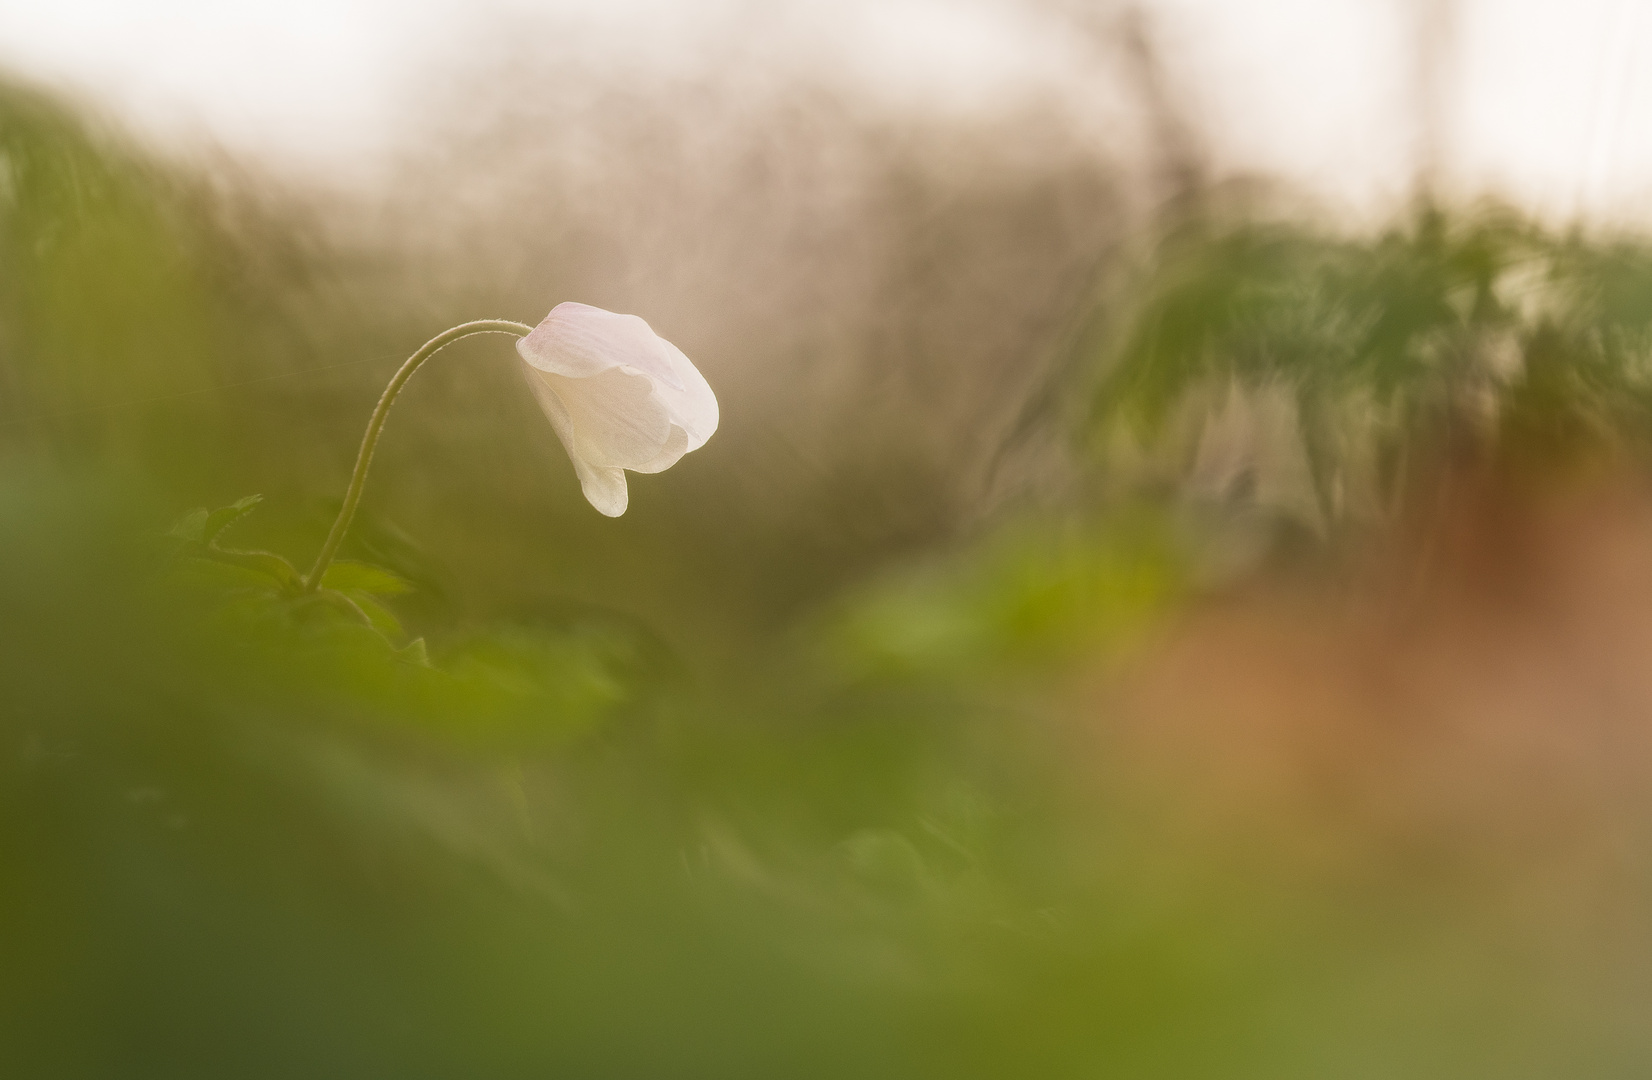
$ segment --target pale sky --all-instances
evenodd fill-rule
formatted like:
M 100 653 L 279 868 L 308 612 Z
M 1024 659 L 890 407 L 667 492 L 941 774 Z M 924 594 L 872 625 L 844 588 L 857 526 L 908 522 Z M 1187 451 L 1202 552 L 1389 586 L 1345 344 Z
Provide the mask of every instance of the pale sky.
M 1087 54 L 1047 13 L 1052 5 L 990 0 L 132 0 L 0 0 L 0 65 L 77 94 L 169 140 L 207 137 L 234 149 L 312 167 L 368 170 L 392 148 L 421 77 L 441 69 L 443 49 L 483 52 L 500 26 L 542 19 L 546 33 L 578 33 L 636 63 L 664 63 L 711 35 L 736 34 L 754 21 L 786 24 L 796 49 L 847 82 L 901 106 L 968 112 L 1022 91 L 1083 93 Z M 1151 4 L 1175 74 L 1202 107 L 1223 165 L 1281 173 L 1350 208 L 1372 208 L 1399 198 L 1416 163 L 1411 0 L 1154 0 Z M 1457 191 L 1493 190 L 1544 213 L 1563 217 L 1578 211 L 1652 221 L 1652 0 L 1460 0 L 1446 112 L 1445 181 Z

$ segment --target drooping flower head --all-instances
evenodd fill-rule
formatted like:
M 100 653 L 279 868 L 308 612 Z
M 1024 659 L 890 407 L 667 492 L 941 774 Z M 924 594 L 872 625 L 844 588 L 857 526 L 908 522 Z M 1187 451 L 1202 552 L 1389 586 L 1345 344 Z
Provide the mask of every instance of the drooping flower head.
M 627 509 L 628 493 L 624 470 L 648 473 L 663 471 L 706 442 L 719 426 L 718 401 L 701 374 L 678 348 L 656 334 L 641 317 L 614 313 L 579 303 L 567 302 L 557 305 L 532 332 L 516 341 L 525 377 L 571 459 L 587 500 L 601 513 L 616 518 Z

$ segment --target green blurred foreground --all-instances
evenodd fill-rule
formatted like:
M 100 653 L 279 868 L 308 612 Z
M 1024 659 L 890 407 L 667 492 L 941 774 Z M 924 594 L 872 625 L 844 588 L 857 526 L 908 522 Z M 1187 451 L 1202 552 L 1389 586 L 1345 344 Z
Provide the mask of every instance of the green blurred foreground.
M 1647 694 L 1638 656 L 1652 641 L 1642 449 L 1652 382 L 1652 248 L 1553 235 L 1512 217 L 1424 214 L 1375 240 L 1190 213 L 1124 288 L 1102 296 L 1023 427 L 1065 433 L 1064 482 L 966 529 L 856 540 L 888 503 L 921 498 L 922 478 L 896 469 L 819 489 L 818 505 L 752 508 L 743 498 L 741 454 L 712 446 L 666 476 L 636 478 L 632 514 L 611 524 L 588 510 L 513 369 L 476 343 L 427 373 L 393 421 L 355 540 L 330 581 L 371 616 L 287 596 L 241 552 L 270 548 L 303 565 L 318 546 L 378 383 L 431 329 L 487 312 L 359 284 L 283 210 L 236 199 L 146 160 L 30 94 L 4 90 L 0 117 L 0 1075 L 23 1077 L 1633 1077 L 1652 1065 Z M 250 514 L 188 512 L 264 493 Z M 720 440 L 741 445 L 735 393 Z

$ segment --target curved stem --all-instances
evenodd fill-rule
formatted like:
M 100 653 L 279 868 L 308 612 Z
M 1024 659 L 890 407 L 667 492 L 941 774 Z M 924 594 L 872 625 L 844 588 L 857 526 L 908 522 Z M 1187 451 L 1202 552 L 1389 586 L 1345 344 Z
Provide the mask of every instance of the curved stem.
M 466 337 L 486 333 L 503 333 L 521 337 L 531 332 L 531 326 L 508 320 L 476 320 L 453 327 L 432 338 L 408 358 L 387 385 L 368 423 L 341 510 L 330 531 L 313 567 L 303 580 L 301 589 L 305 594 L 316 590 L 343 540 L 359 503 L 376 445 L 392 404 L 414 372 L 432 355 L 447 345 Z

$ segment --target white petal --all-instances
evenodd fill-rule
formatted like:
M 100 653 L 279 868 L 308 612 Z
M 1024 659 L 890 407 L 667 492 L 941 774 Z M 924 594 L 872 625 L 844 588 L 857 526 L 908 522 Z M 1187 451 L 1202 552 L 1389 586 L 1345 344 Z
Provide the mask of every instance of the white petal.
M 555 376 L 548 376 L 524 363 L 522 370 L 531 389 L 572 462 L 584 494 L 593 507 L 606 516 L 617 517 L 624 513 L 628 504 L 628 490 L 623 470 L 619 467 L 592 465 L 583 460 L 578 450 L 577 437 L 571 414 L 551 383 Z M 560 380 L 566 384 L 575 380 Z
M 624 470 L 616 467 L 591 466 L 574 457 L 572 461 L 584 495 L 593 507 L 606 516 L 615 517 L 623 515 L 628 506 L 628 490 Z
M 564 404 L 538 370 L 523 362 L 521 369 L 531 390 L 569 456 L 574 457 L 576 453 L 572 421 Z
M 679 391 L 684 385 L 672 355 L 674 348 L 653 332 L 646 322 L 637 316 L 613 313 L 587 305 L 569 302 L 557 305 L 533 331 L 516 342 L 519 354 L 528 364 L 543 371 L 572 378 L 585 378 L 622 365 Z
M 564 407 L 571 421 L 574 445 L 572 455 L 594 466 L 634 468 L 654 460 L 669 441 L 672 426 L 666 406 L 655 397 L 655 384 L 643 376 L 630 374 L 618 368 L 579 380 L 537 371 L 537 377 L 549 386 Z
M 671 423 L 682 428 L 687 436 L 686 452 L 700 448 L 717 429 L 720 417 L 717 400 L 709 385 L 691 361 L 674 345 L 661 338 L 661 344 L 668 350 L 678 381 L 678 386 L 656 385 L 656 394 L 668 410 Z
M 649 462 L 632 467 L 633 471 L 641 473 L 656 473 L 666 470 L 676 463 L 690 449 L 688 436 L 683 428 L 673 424 L 667 442 L 658 455 Z

